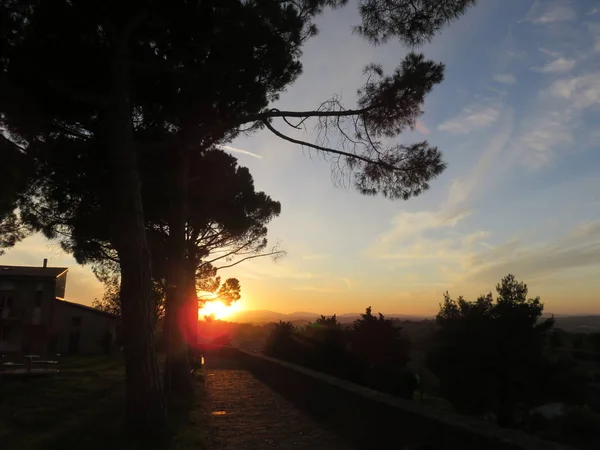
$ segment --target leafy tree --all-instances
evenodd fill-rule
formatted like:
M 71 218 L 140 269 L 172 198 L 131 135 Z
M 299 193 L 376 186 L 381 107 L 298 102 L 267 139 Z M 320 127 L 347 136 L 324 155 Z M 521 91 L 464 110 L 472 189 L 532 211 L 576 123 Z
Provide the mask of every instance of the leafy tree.
M 269 335 L 265 343 L 264 353 L 267 355 L 284 359 L 289 359 L 294 352 L 294 339 L 293 335 L 295 331 L 295 328 L 291 322 L 278 321 L 280 322 L 273 326 Z
M 363 373 L 363 383 L 378 390 L 407 398 L 411 398 L 416 385 L 412 385 L 410 377 L 405 366 L 409 359 L 409 341 L 402 335 L 401 328 L 397 322 L 386 318 L 380 312 L 377 316 L 372 313 L 372 308 L 368 307 L 360 319 L 356 320 L 352 326 L 351 353 L 364 364 Z
M 92 303 L 92 307 L 108 313 L 113 314 L 118 317 L 122 318 L 122 313 L 120 295 L 120 279 L 118 275 L 114 275 L 105 280 L 105 289 L 101 299 L 95 299 Z M 153 287 L 154 320 L 155 324 L 164 317 L 165 309 L 164 292 L 164 288 L 160 283 L 154 282 Z
M 404 365 L 408 360 L 408 343 L 402 336 L 401 329 L 394 320 L 387 319 L 380 313 L 376 316 L 372 313 L 372 309 L 370 306 L 366 308 L 365 313 L 361 315 L 361 319 L 357 319 L 352 326 L 353 332 L 352 344 L 353 352 L 358 355 L 360 359 L 370 365 L 385 364 L 393 364 Z
M 197 282 L 196 286 L 198 290 L 212 294 L 209 296 L 204 296 L 201 300 L 208 301 L 220 301 L 226 305 L 230 305 L 241 298 L 241 286 L 239 280 L 235 278 L 229 278 L 221 283 L 221 277 L 218 276 L 204 281 L 201 280 Z
M 313 20 L 327 7 L 341 7 L 346 0 L 175 1 L 133 2 L 125 5 L 96 0 L 5 0 L 0 11 L 0 94 L 0 125 L 26 144 L 27 152 L 42 152 L 51 147 L 68 147 L 74 142 L 105 155 L 105 164 L 95 169 L 105 171 L 107 183 L 103 202 L 111 207 L 110 239 L 117 253 L 122 276 L 121 291 L 126 347 L 129 424 L 150 433 L 164 428 L 164 409 L 156 359 L 153 351 L 151 270 L 138 162 L 146 157 L 138 150 L 150 142 L 158 152 L 177 149 L 173 156 L 178 163 L 167 179 L 176 200 L 171 207 L 171 265 L 179 308 L 189 291 L 189 276 L 183 269 L 185 258 L 186 176 L 193 152 L 206 150 L 213 145 L 263 127 L 283 139 L 329 154 L 339 175 L 349 177 L 361 193 L 405 199 L 420 194 L 445 167 L 438 149 L 425 142 L 408 145 L 388 145 L 390 139 L 416 123 L 425 96 L 443 77 L 443 66 L 411 52 L 392 75 L 385 77 L 380 66 L 369 65 L 356 108 L 349 108 L 334 97 L 311 111 L 279 111 L 268 106 L 301 72 L 300 56 L 303 43 L 317 32 Z M 375 44 L 393 39 L 412 46 L 428 41 L 442 26 L 462 14 L 475 0 L 361 0 L 359 33 Z M 298 128 L 311 117 L 326 135 L 333 131 L 341 135 L 340 148 L 328 148 L 326 141 L 306 142 L 287 135 L 275 125 L 277 119 Z
M 114 315 L 118 317 L 122 317 L 121 303 L 119 293 L 120 295 L 120 283 L 118 277 L 115 277 L 105 284 L 105 290 L 101 299 L 94 299 L 91 306 L 97 309 Z
M 219 269 L 233 266 L 252 258 L 267 256 L 279 256 L 284 254 L 275 247 L 267 251 L 266 226 L 280 211 L 280 205 L 264 193 L 255 191 L 252 177 L 246 168 L 238 167 L 236 159 L 220 150 L 212 149 L 190 158 L 186 198 L 185 232 L 183 236 L 184 254 L 180 262 L 173 264 L 178 257 L 173 255 L 174 239 L 173 230 L 178 229 L 174 225 L 170 207 L 176 201 L 175 194 L 164 190 L 161 184 L 148 182 L 143 197 L 152 201 L 146 208 L 151 225 L 148 230 L 151 249 L 155 263 L 155 277 L 166 280 L 166 285 L 177 286 L 176 275 L 188 274 L 183 281 L 187 291 L 183 294 L 175 289 L 167 290 L 167 329 L 172 329 L 169 333 L 171 348 L 184 348 L 186 335 L 191 337 L 195 334 L 197 315 L 196 291 L 204 289 L 199 285 L 214 280 Z M 150 180 L 161 178 L 157 168 L 167 167 L 173 163 L 166 154 L 161 153 L 144 163 L 144 177 Z M 179 379 L 175 386 L 184 387 L 188 372 L 184 355 L 182 351 L 178 360 L 172 363 L 179 374 L 172 375 Z M 186 323 L 186 331 L 181 335 L 182 322 Z M 174 370 L 166 370 L 169 376 Z M 173 358 L 167 360 L 168 367 Z M 169 317 L 177 320 L 168 321 Z
M 496 413 L 499 421 L 507 424 L 511 422 L 514 409 L 519 402 L 533 403 L 540 399 L 543 376 L 549 367 L 542 351 L 554 323 L 553 319 L 542 320 L 543 305 L 539 297 L 527 299 L 527 285 L 516 280 L 513 275 L 508 275 L 495 287 L 498 294 L 495 300 L 490 293 L 470 302 L 461 297 L 453 300 L 447 292 L 436 319 L 435 346 L 429 356 L 430 366 L 440 379 L 443 393 L 459 411 L 467 413 L 483 413 L 490 410 Z
M 321 315 L 315 322 L 315 324 L 320 326 L 327 327 L 335 327 L 339 326 L 339 322 L 337 320 L 336 314 L 332 315 L 334 316 L 328 317 Z
M 7 138 L 0 131 L 0 157 L 5 168 L 7 169 L 0 180 L 0 255 L 4 254 L 4 249 L 12 247 L 18 242 L 31 233 L 31 228 L 24 223 L 18 211 L 15 211 L 16 204 L 26 189 L 29 178 L 31 175 L 31 164 L 21 152 L 18 146 Z
M 181 332 L 181 338 L 189 341 L 195 335 L 198 303 L 196 292 L 201 289 L 213 293 L 219 292 L 221 280 L 217 276 L 218 270 L 236 265 L 249 259 L 265 256 L 278 257 L 284 253 L 276 248 L 267 249 L 267 223 L 280 213 L 280 204 L 262 192 L 255 192 L 253 180 L 247 168 L 238 166 L 235 158 L 220 150 L 212 149 L 196 156 L 189 175 L 195 182 L 189 183 L 187 196 L 190 200 L 186 222 L 186 255 L 183 270 L 189 277 L 187 284 L 187 321 L 177 314 L 176 330 Z M 93 168 L 102 167 L 102 155 L 72 146 L 45 152 L 39 160 L 37 178 L 34 194 L 22 205 L 30 221 L 50 238 L 57 238 L 65 250 L 74 254 L 78 262 L 91 264 L 100 280 L 110 285 L 112 279 L 119 276 L 119 256 L 111 241 L 110 210 L 103 203 L 103 172 Z M 142 164 L 143 196 L 146 214 L 148 242 L 153 262 L 153 303 L 164 310 L 173 301 L 174 291 L 166 288 L 175 284 L 172 278 L 171 239 L 171 217 L 169 209 L 173 199 L 161 180 L 161 171 L 173 164 L 165 154 L 149 158 Z M 84 160 L 84 169 L 76 173 L 73 169 L 76 162 Z M 225 289 L 219 294 L 228 301 Z M 173 330 L 169 333 L 168 326 L 165 335 L 172 338 Z M 230 280 L 222 288 L 232 285 Z M 182 371 L 189 373 L 184 365 Z M 157 289 L 162 296 L 156 296 Z

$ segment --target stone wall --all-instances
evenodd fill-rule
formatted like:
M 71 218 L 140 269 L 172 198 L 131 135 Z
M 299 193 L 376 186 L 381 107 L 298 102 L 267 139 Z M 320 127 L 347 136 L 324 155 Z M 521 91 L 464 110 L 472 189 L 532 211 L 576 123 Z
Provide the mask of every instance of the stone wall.
M 355 448 L 369 450 L 431 449 L 490 450 L 558 450 L 567 448 L 557 444 L 541 440 L 518 431 L 502 429 L 493 424 L 427 408 L 416 403 L 381 394 L 361 386 L 282 361 L 232 348 L 210 349 L 206 357 L 224 357 L 237 359 L 257 378 L 328 428 L 332 429 Z

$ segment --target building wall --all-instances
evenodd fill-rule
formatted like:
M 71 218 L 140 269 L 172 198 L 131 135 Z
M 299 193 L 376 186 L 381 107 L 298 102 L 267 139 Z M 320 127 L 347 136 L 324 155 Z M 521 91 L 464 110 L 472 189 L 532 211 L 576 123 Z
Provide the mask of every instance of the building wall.
M 45 352 L 53 313 L 55 286 L 55 279 L 23 277 L 9 278 L 5 277 L 0 280 L 0 302 L 2 302 L 2 311 L 0 315 L 0 351 L 5 352 L 19 351 L 32 352 Z
M 109 352 L 114 342 L 116 319 L 84 307 L 59 300 L 56 300 L 52 330 L 55 349 L 59 354 L 96 354 Z

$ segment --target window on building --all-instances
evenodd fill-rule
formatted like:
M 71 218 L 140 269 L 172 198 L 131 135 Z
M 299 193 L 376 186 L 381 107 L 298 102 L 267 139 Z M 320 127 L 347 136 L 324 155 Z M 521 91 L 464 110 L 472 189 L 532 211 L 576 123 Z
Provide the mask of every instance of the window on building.
M 43 292 L 41 291 L 36 291 L 35 294 L 34 306 L 36 307 L 40 307 L 42 306 Z
M 73 326 L 80 326 L 82 322 L 82 317 L 80 316 L 72 316 L 72 321 L 71 321 Z

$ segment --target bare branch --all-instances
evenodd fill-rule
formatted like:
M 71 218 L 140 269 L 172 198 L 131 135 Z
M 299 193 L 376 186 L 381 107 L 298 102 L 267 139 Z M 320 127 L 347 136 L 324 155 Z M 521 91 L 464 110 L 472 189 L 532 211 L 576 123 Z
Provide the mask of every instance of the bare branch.
M 378 162 L 362 156 L 343 151 L 337 150 L 331 148 L 325 147 L 296 139 L 290 137 L 283 134 L 274 128 L 269 122 L 265 121 L 266 127 L 277 136 L 292 143 L 312 148 L 324 152 L 338 155 L 347 157 L 353 159 L 359 160 L 365 163 L 370 164 L 381 164 L 391 170 L 395 169 L 394 167 L 389 165 L 384 162 Z
M 284 251 L 272 251 L 274 252 L 265 253 L 246 257 L 231 264 L 226 265 L 217 267 L 216 269 L 217 271 L 221 269 L 229 268 L 237 265 L 245 261 L 257 258 L 269 256 L 275 256 L 275 258 L 277 258 L 285 256 L 286 252 Z

